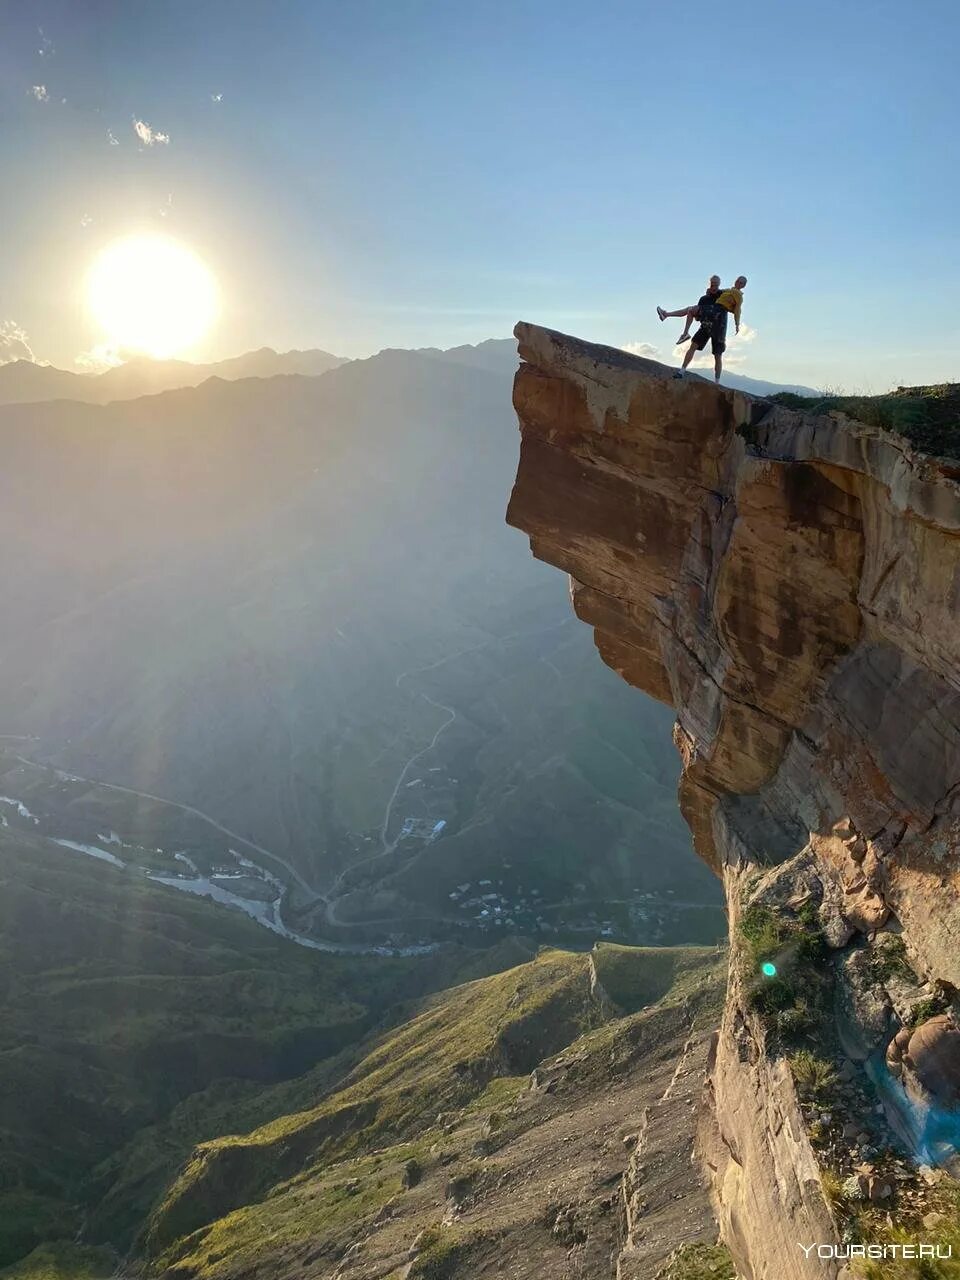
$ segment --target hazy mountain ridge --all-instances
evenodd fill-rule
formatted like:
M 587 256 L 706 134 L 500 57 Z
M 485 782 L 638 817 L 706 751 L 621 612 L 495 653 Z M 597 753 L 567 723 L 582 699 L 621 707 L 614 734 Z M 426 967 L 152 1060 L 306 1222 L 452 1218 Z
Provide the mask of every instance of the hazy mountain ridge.
M 805 397 L 815 397 L 820 394 L 816 389 L 797 384 L 789 384 L 755 378 L 745 375 L 725 371 L 721 380 L 721 384 L 761 398 L 785 392 Z
M 515 338 L 491 339 L 475 345 L 464 345 L 444 350 L 436 348 L 417 348 L 417 353 L 436 358 L 488 369 L 494 372 L 513 374 L 519 363 Z M 783 392 L 804 396 L 816 396 L 820 393 L 809 387 L 755 378 L 725 370 L 722 380 L 723 384 L 759 397 L 764 397 Z M 694 370 L 699 376 L 710 377 L 709 373 Z
M 84 403 L 101 404 L 155 394 L 175 388 L 197 386 L 212 376 L 230 381 L 253 377 L 267 378 L 287 374 L 318 376 L 348 361 L 321 350 L 292 350 L 282 354 L 266 347 L 242 355 L 207 364 L 195 364 L 185 361 L 136 358 L 98 374 L 80 374 L 23 360 L 0 364 L 0 403 L 30 403 L 47 400 L 67 399 Z
M 292 350 L 282 353 L 266 347 L 205 365 L 176 360 L 159 361 L 138 357 L 98 374 L 80 374 L 20 359 L 0 365 L 0 403 L 31 403 L 51 399 L 68 399 L 87 403 L 104 404 L 184 387 L 198 386 L 211 377 L 232 381 L 251 377 L 264 378 L 295 374 L 314 377 L 322 375 L 352 361 L 318 349 Z M 388 359 L 396 355 L 415 355 L 464 365 L 500 374 L 513 374 L 517 365 L 516 345 L 512 338 L 491 338 L 476 344 L 463 344 L 450 348 L 385 348 L 377 355 Z M 810 387 L 757 379 L 727 371 L 723 383 L 761 397 L 784 391 L 808 397 L 820 394 Z

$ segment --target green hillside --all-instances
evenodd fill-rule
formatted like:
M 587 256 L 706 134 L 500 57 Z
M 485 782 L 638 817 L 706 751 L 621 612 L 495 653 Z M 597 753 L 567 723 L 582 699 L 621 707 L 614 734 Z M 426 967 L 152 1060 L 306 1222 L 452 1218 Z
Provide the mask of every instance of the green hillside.
M 490 1189 L 487 1158 L 522 1163 L 529 1143 L 553 1150 L 545 1125 L 579 1121 L 542 1081 L 568 1071 L 588 1109 L 600 1106 L 608 1126 L 624 1122 L 601 1101 L 609 1087 L 654 1088 L 656 1068 L 669 1076 L 696 1019 L 715 1020 L 724 960 L 714 948 L 640 949 L 603 944 L 591 952 L 533 951 L 516 937 L 476 954 L 455 947 L 417 958 L 318 953 L 275 937 L 242 915 L 155 885 L 135 869 L 124 871 L 8 827 L 0 830 L 0 1264 L 4 1280 L 100 1280 L 145 1255 L 155 1271 L 186 1277 L 234 1277 L 256 1268 L 280 1276 L 306 1255 L 340 1258 L 359 1231 L 387 1230 L 383 1248 L 404 1250 L 424 1230 L 419 1266 L 448 1255 L 468 1275 L 468 1259 L 489 1246 L 438 1227 L 435 1196 L 470 1199 Z M 529 1205 L 514 1208 L 507 1198 L 498 1229 L 521 1238 L 540 1229 Z M 606 1136 L 597 1158 L 619 1146 Z M 628 1121 L 636 1105 L 632 1093 L 623 1108 Z
M 960 457 L 960 383 L 945 384 L 900 388 L 890 394 L 875 396 L 831 394 L 809 396 L 781 393 L 772 397 L 775 401 L 811 414 L 843 413 L 861 422 L 900 434 L 919 450 L 937 456 L 954 459 Z
M 229 1119 L 273 1083 L 315 1072 L 371 1032 L 389 1008 L 393 1019 L 402 1016 L 403 1002 L 459 977 L 460 965 L 476 963 L 467 953 L 403 959 L 329 955 L 288 944 L 241 915 L 163 888 L 95 860 L 53 847 L 45 840 L 4 829 L 0 831 L 0 1266 L 16 1261 L 45 1239 L 72 1237 L 85 1219 L 95 1235 L 122 1244 L 193 1143 L 230 1127 Z
M 116 1255 L 110 1248 L 78 1245 L 66 1241 L 38 1246 L 26 1257 L 0 1272 L 1 1280 L 108 1280 L 115 1275 L 118 1260 Z
M 462 1268 L 478 1239 L 437 1228 L 429 1196 L 406 1193 L 431 1180 L 449 1200 L 467 1200 L 484 1186 L 487 1155 L 509 1162 L 543 1119 L 537 1104 L 552 1098 L 553 1088 L 541 1089 L 539 1074 L 568 1071 L 580 1090 L 599 1098 L 620 1079 L 642 1079 L 641 1059 L 661 1060 L 672 1074 L 680 1044 L 699 1018 L 710 1024 L 719 1014 L 725 959 L 714 948 L 638 949 L 603 946 L 588 954 L 545 950 L 533 961 L 427 999 L 416 1016 L 396 1030 L 375 1038 L 369 1052 L 317 1106 L 278 1119 L 242 1136 L 227 1136 L 198 1145 L 151 1218 L 145 1242 L 154 1273 L 167 1275 L 212 1278 L 283 1274 L 309 1263 L 340 1257 L 361 1234 L 398 1229 L 402 1210 L 410 1215 L 403 1228 L 405 1241 L 427 1229 L 426 1242 L 443 1243 Z M 421 1264 L 427 1267 L 431 1254 L 421 1239 Z M 594 965 L 604 991 L 592 981 Z

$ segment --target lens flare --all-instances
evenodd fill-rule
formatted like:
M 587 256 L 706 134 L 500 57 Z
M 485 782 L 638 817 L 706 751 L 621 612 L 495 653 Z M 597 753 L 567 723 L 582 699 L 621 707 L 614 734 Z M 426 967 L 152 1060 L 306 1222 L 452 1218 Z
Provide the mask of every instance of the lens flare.
M 768 978 L 776 977 L 777 969 L 775 965 L 769 961 L 763 963 L 761 966 L 762 975 Z

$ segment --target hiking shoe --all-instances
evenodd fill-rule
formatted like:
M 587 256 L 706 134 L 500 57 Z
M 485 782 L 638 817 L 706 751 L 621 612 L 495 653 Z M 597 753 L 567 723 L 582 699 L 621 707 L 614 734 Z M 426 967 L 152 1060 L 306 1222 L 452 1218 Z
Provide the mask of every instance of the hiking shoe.
M 677 340 L 675 345 L 679 346 L 689 340 L 690 336 L 689 334 L 682 334 Z
M 673 380 L 682 379 L 684 375 L 682 370 L 678 370 L 673 374 Z
M 664 321 L 666 317 L 666 311 L 661 307 L 657 305 L 657 310 L 658 316 L 661 321 Z

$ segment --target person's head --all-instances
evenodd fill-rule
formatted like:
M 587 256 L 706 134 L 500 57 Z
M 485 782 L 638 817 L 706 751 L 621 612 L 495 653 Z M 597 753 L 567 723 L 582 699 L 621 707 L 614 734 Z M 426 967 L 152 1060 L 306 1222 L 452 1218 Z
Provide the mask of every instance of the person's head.
M 735 287 L 741 289 L 745 288 L 747 284 L 747 276 L 741 275 L 737 277 L 735 283 Z
M 708 290 L 714 292 L 719 291 L 721 283 L 721 279 L 719 275 L 713 274 L 709 279 L 708 286 Z

